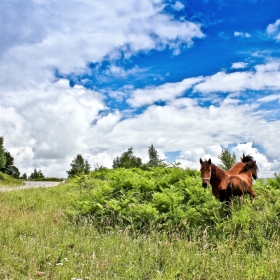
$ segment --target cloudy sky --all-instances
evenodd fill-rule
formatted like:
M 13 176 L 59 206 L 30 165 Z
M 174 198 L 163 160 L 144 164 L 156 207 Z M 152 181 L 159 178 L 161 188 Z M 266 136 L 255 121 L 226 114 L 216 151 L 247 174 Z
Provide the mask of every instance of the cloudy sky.
M 140 0 L 70 0 L 66 1 L 48 0 L 0 0 L 0 136 L 4 136 L 4 147 L 11 153 L 20 172 L 29 175 L 35 168 L 41 169 L 45 176 L 66 177 L 72 160 L 79 153 L 93 166 L 100 165 L 111 167 L 114 158 L 133 146 L 134 154 L 141 157 L 145 163 L 148 159 L 148 147 L 153 144 L 162 158 L 169 162 L 180 161 L 183 167 L 199 168 L 199 158 L 211 158 L 214 163 L 219 164 L 218 156 L 223 148 L 227 148 L 239 157 L 244 152 L 253 156 L 259 165 L 261 178 L 271 176 L 280 169 L 280 0 L 192 0 L 186 1 Z

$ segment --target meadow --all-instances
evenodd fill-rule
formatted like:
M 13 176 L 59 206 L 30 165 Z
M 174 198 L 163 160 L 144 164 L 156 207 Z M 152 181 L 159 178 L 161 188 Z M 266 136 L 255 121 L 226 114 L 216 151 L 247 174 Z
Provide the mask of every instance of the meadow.
M 22 190 L 9 192 L 1 192 L 0 201 L 1 205 L 0 234 L 1 242 L 0 279 L 151 279 L 279 279 L 280 239 L 280 179 L 278 175 L 272 179 L 256 181 L 254 187 L 257 197 L 253 203 L 247 196 L 241 204 L 236 200 L 231 211 L 213 197 L 210 188 L 206 189 L 201 187 L 200 173 L 196 170 L 158 167 L 146 170 L 136 169 L 101 169 L 67 181 L 55 188 Z

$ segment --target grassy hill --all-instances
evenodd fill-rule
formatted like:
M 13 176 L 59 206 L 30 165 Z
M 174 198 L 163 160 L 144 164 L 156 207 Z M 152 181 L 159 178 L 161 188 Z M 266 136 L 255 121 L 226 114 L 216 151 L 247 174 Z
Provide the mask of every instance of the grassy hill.
M 241 205 L 236 200 L 231 213 L 218 201 L 213 196 L 210 189 L 202 189 L 199 171 L 193 170 L 185 170 L 178 168 L 155 168 L 150 170 L 130 169 L 100 170 L 71 180 L 54 188 L 46 189 L 34 189 L 1 193 L 0 200 L 1 204 L 0 237 L 1 242 L 0 271 L 0 279 L 225 279 L 278 279 L 280 271 L 278 263 L 280 258 L 280 185 L 277 178 L 266 181 L 258 180 L 254 186 L 257 197 L 253 203 L 247 197 Z
M 1 172 L 0 173 L 0 188 L 9 187 L 14 187 L 19 186 L 24 184 L 23 182 L 12 177 L 8 175 Z

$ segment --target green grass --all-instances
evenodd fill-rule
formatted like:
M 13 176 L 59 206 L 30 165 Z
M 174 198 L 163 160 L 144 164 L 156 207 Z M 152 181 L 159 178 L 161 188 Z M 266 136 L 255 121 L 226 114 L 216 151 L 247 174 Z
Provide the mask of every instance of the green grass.
M 101 183 L 110 187 L 110 181 L 114 182 L 118 181 L 114 172 L 92 174 L 49 189 L 33 189 L 1 193 L 0 232 L 0 279 L 144 279 L 279 279 L 280 239 L 279 225 L 280 205 L 280 195 L 278 187 L 267 185 L 260 181 L 254 186 L 258 197 L 252 204 L 247 197 L 241 206 L 236 202 L 231 216 L 226 216 L 223 205 L 213 199 L 210 189 L 205 190 L 199 186 L 186 185 L 179 180 L 175 189 L 176 181 L 173 175 L 173 190 L 179 193 L 179 185 L 183 188 L 189 188 L 196 194 L 192 198 L 190 193 L 185 193 L 184 203 L 188 203 L 189 212 L 183 226 L 179 223 L 170 223 L 165 227 L 156 219 L 146 227 L 139 228 L 124 222 L 115 222 L 105 210 L 104 216 L 99 214 L 96 220 L 96 215 L 77 215 L 77 211 L 85 208 L 79 208 L 80 202 L 94 197 Z M 141 202 L 154 200 L 148 197 L 142 198 Z M 171 186 L 170 182 L 165 185 L 166 192 Z M 198 221 L 204 214 L 209 218 Z M 204 202 L 204 196 L 209 199 L 210 203 Z M 192 219 L 189 213 L 193 213 L 197 218 Z M 203 205 L 194 205 L 197 201 Z M 173 216 L 167 216 L 171 222 Z M 88 182 L 79 185 L 78 182 Z M 147 183 L 152 187 L 148 179 Z
M 8 175 L 1 172 L 0 173 L 0 188 L 15 187 L 20 186 L 25 184 L 23 182 Z

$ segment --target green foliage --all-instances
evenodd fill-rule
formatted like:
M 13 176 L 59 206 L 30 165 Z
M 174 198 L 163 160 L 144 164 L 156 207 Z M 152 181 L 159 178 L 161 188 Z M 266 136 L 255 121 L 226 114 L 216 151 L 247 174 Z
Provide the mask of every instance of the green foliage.
M 236 155 L 233 153 L 232 155 L 226 147 L 225 149 L 223 149 L 221 153 L 218 157 L 219 160 L 220 158 L 221 164 L 218 164 L 218 167 L 225 170 L 229 170 L 234 163 L 236 163 Z
M 25 184 L 22 181 L 18 180 L 17 179 L 12 177 L 9 175 L 5 174 L 1 172 L 0 173 L 0 187 L 14 187 L 19 186 Z
M 34 180 L 39 180 L 45 178 L 45 177 L 40 169 L 38 172 L 36 168 L 35 168 L 33 173 L 31 173 L 31 176 L 30 174 L 29 179 Z
M 133 151 L 133 147 L 129 148 L 127 152 L 121 153 L 123 154 L 119 157 L 115 157 L 117 158 L 113 159 L 113 168 L 134 168 L 143 166 L 141 158 L 139 157 L 134 156 Z
M 6 161 L 5 168 L 4 166 L 1 170 L 2 172 L 11 176 L 15 178 L 19 178 L 20 177 L 20 173 L 19 169 L 15 166 L 14 165 L 14 159 L 8 151 L 5 151 L 5 155 Z
M 3 137 L 0 137 L 0 169 L 4 168 L 6 164 L 6 160 L 4 147 L 3 145 L 4 141 Z
M 280 271 L 279 265 L 280 253 L 280 189 L 269 184 L 264 180 L 257 180 L 253 187 L 258 196 L 253 203 L 247 196 L 240 204 L 236 198 L 230 215 L 222 204 L 214 198 L 210 190 L 201 188 L 201 178 L 196 170 L 185 170 L 178 168 L 151 168 L 146 171 L 138 169 L 120 169 L 110 170 L 97 170 L 89 174 L 74 178 L 55 188 L 26 190 L 1 193 L 1 203 L 0 236 L 2 249 L 0 259 L 0 279 L 192 279 L 196 280 L 203 279 L 278 279 Z M 147 230 L 140 231 L 146 224 Z
M 205 221 L 208 225 L 213 224 L 219 205 L 219 204 L 209 192 L 204 190 L 201 186 L 201 182 L 200 173 L 195 170 L 176 168 L 155 167 L 148 170 L 144 170 L 136 168 L 131 169 L 117 168 L 119 169 L 94 171 L 88 175 L 80 177 L 73 181 L 76 188 L 81 188 L 82 195 L 70 212 L 76 215 L 90 215 L 94 216 L 96 221 L 103 219 L 119 220 L 122 224 L 132 226 L 136 228 L 148 227 L 152 224 L 159 224 L 163 227 L 169 227 L 173 225 L 182 226 L 185 224 L 192 225 Z M 211 211 L 204 208 L 211 205 Z
M 68 175 L 69 178 L 82 175 L 83 174 L 87 174 L 91 171 L 90 170 L 91 167 L 86 159 L 85 161 L 81 154 L 78 154 L 72 161 L 71 165 L 70 163 L 71 169 L 68 171 L 66 171 Z
M 275 189 L 280 189 L 280 172 L 279 174 L 275 173 L 274 174 L 274 178 L 271 178 L 267 179 L 267 183 L 272 187 Z
M 147 166 L 154 167 L 160 166 L 164 164 L 164 161 L 160 159 L 157 151 L 154 147 L 152 143 L 148 150 L 149 158 L 149 162 L 148 160 Z
M 20 178 L 20 179 L 27 180 L 27 174 L 25 173 L 23 173 L 21 177 Z
M 15 178 L 19 178 L 20 177 L 20 173 L 18 168 L 15 166 L 14 165 L 14 159 L 8 151 L 5 151 L 4 147 L 3 145 L 4 141 L 3 137 L 0 137 L 0 171 L 11 176 Z

